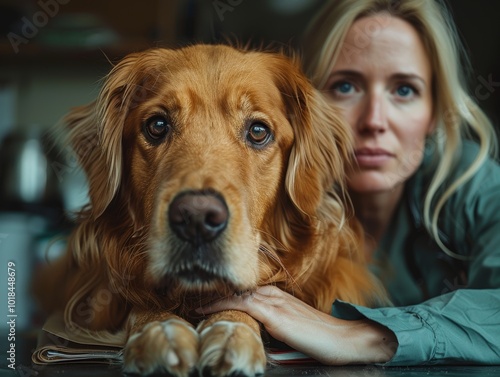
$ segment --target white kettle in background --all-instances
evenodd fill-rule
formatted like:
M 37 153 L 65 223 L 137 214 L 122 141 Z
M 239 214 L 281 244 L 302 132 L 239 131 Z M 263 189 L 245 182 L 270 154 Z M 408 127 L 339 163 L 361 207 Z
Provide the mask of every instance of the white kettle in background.
M 59 181 L 54 168 L 56 161 L 56 155 L 50 155 L 51 149 L 45 136 L 36 127 L 28 130 L 12 132 L 5 137 L 0 146 L 0 211 L 31 212 L 51 216 L 62 213 L 62 199 Z

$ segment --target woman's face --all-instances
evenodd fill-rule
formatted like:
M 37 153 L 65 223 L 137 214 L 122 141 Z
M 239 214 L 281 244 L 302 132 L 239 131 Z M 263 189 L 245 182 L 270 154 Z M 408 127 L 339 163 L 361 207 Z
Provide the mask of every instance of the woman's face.
M 355 153 L 357 164 L 349 173 L 348 182 L 350 190 L 360 193 L 376 192 L 392 190 L 399 186 L 411 176 L 422 162 L 426 134 L 431 133 L 433 120 L 431 65 L 425 49 L 415 29 L 408 22 L 388 15 L 381 14 L 357 20 L 349 30 L 338 60 L 331 73 L 327 83 L 327 88 L 336 105 L 342 110 L 347 122 L 351 125 L 355 135 Z

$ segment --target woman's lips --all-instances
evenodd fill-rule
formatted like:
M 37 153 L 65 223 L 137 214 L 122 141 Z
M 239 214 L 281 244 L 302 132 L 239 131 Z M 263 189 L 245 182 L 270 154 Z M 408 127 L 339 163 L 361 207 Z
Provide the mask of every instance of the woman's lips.
M 369 167 L 373 168 L 375 167 L 379 167 L 383 165 L 389 160 L 395 156 L 393 154 L 383 149 L 377 148 L 360 148 L 355 150 L 355 156 L 359 167 Z

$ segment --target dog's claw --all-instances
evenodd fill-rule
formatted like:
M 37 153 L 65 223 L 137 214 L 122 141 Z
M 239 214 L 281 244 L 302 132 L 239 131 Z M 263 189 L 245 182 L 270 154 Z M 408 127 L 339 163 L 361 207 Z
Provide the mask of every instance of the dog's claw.
M 245 324 L 225 321 L 220 321 L 202 331 L 201 336 L 200 358 L 198 367 L 202 372 L 202 376 L 219 377 L 237 376 L 240 377 L 254 377 L 264 374 L 266 363 L 266 357 L 262 343 L 252 329 Z
M 195 330 L 188 324 L 182 321 L 170 319 L 164 322 L 155 321 L 148 324 L 139 332 L 130 337 L 125 347 L 124 354 L 124 371 L 128 373 L 136 373 L 145 375 L 160 371 L 165 371 L 171 375 L 177 377 L 188 377 L 195 370 L 198 359 L 198 349 L 199 337 Z

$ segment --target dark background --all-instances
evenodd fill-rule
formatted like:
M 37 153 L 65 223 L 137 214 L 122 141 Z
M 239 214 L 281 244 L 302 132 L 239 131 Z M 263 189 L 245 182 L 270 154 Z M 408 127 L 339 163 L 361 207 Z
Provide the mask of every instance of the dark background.
M 251 40 L 255 43 L 275 41 L 285 44 L 295 44 L 313 14 L 324 1 L 318 0 L 147 0 L 140 1 L 126 0 L 87 1 L 81 0 L 0 0 L 0 87 L 9 85 L 15 89 L 16 102 L 14 114 L 9 121 L 19 127 L 29 127 L 35 123 L 45 127 L 57 121 L 70 107 L 92 99 L 95 94 L 95 81 L 109 70 L 110 65 L 107 59 L 115 61 L 127 53 L 153 46 L 175 46 L 195 42 L 211 42 L 224 36 L 243 41 Z M 474 68 L 469 77 L 469 85 L 477 100 L 498 126 L 500 118 L 500 23 L 500 2 L 489 0 L 452 0 L 449 4 L 467 49 Z M 22 37 L 26 20 L 43 25 L 26 42 L 13 47 L 7 36 L 13 32 Z M 65 85 L 57 87 L 63 77 Z M 39 12 L 46 13 L 46 21 Z M 3 129 L 0 122 L 0 138 Z

